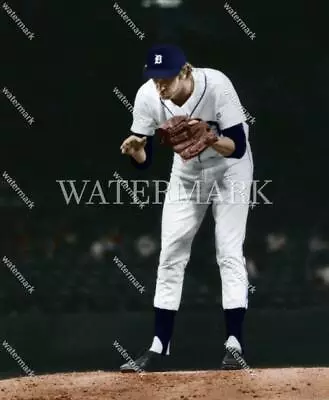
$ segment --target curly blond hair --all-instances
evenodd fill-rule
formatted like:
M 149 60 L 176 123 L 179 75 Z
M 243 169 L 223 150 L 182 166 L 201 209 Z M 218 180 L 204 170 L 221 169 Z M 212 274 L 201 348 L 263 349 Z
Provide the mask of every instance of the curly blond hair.
M 181 69 L 180 73 L 179 74 L 179 78 L 181 79 L 185 79 L 189 78 L 192 73 L 193 65 L 192 66 L 189 62 L 185 63 Z

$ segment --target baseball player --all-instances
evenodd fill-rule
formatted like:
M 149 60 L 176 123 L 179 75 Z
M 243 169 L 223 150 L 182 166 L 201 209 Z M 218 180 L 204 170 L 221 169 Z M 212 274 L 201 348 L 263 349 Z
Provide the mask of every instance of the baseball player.
M 201 224 L 207 209 L 211 205 L 215 224 L 216 257 L 222 281 L 222 305 L 225 317 L 226 338 L 221 369 L 240 369 L 245 366 L 242 333 L 243 320 L 248 306 L 248 282 L 243 249 L 253 171 L 253 162 L 248 138 L 249 130 L 239 99 L 231 82 L 222 72 L 208 68 L 197 68 L 188 63 L 184 53 L 180 48 L 170 45 L 158 45 L 149 50 L 145 67 L 145 76 L 148 80 L 138 90 L 134 104 L 132 134 L 124 140 L 120 148 L 122 153 L 130 156 L 136 166 L 147 167 L 152 161 L 152 138 L 158 132 L 162 142 L 173 147 L 173 164 L 163 207 L 161 247 L 154 300 L 155 319 L 154 336 L 149 348 L 133 361 L 127 362 L 120 367 L 121 372 L 148 371 L 161 370 L 165 356 L 169 355 L 175 317 L 180 305 L 185 268 L 189 260 L 192 242 Z

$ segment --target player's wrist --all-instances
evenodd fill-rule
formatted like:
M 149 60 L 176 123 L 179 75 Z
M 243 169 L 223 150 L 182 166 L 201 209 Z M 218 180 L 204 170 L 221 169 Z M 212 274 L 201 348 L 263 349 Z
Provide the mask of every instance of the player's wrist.
M 233 140 L 227 137 L 218 137 L 217 141 L 211 146 L 212 148 L 225 157 L 229 157 L 230 155 L 234 153 L 235 149 L 235 144 Z
M 144 163 L 146 160 L 146 153 L 144 149 L 145 148 L 142 148 L 138 150 L 133 151 L 135 152 L 130 155 L 135 159 L 136 162 L 140 163 Z

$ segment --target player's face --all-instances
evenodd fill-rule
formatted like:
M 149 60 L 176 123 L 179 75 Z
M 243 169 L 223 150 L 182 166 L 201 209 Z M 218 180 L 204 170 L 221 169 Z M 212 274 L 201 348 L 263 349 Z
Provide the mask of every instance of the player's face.
M 165 100 L 170 99 L 171 99 L 177 94 L 180 89 L 180 83 L 179 76 L 176 76 L 172 78 L 163 78 L 153 79 L 154 82 L 156 86 L 156 88 L 161 98 Z

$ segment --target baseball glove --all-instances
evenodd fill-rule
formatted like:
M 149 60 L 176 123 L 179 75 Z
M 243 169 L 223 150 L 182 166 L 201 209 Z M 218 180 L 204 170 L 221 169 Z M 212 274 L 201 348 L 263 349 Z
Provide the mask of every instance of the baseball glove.
M 160 135 L 160 143 L 171 146 L 175 152 L 179 154 L 184 160 L 188 160 L 196 156 L 217 141 L 218 135 L 213 131 L 207 123 L 198 118 L 198 123 L 191 124 L 191 121 L 195 120 L 195 118 L 190 118 L 186 116 L 174 116 L 161 125 L 157 130 Z

